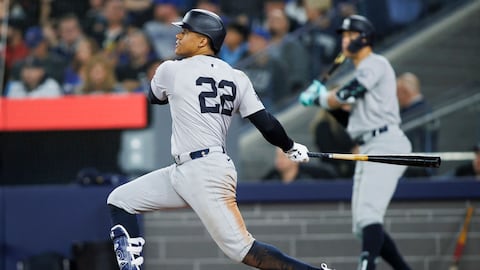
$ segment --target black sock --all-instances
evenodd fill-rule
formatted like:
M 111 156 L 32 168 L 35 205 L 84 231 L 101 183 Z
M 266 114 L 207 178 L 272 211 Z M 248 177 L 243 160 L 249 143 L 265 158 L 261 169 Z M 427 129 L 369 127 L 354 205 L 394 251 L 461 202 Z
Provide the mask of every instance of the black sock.
M 286 270 L 320 270 L 320 268 L 315 268 L 286 255 L 279 250 L 275 247 L 258 241 L 255 241 L 252 246 L 248 253 L 242 261 L 244 264 L 264 270 L 273 270 L 277 269 Z
M 397 248 L 392 238 L 385 232 L 384 233 L 384 242 L 381 249 L 380 254 L 383 259 L 391 265 L 393 269 L 398 270 L 409 270 L 411 269 L 404 260 Z
M 367 226 L 363 228 L 362 233 L 362 255 L 366 255 L 365 256 L 368 262 L 366 270 L 375 270 L 375 259 L 379 256 L 384 240 L 384 234 L 382 224 L 376 224 L 372 224 Z
M 120 224 L 126 229 L 131 238 L 139 237 L 140 235 L 139 225 L 138 224 L 136 215 L 132 214 L 129 213 L 124 210 L 113 205 L 109 204 L 110 215 L 111 219 L 112 226 L 116 226 L 114 225 Z

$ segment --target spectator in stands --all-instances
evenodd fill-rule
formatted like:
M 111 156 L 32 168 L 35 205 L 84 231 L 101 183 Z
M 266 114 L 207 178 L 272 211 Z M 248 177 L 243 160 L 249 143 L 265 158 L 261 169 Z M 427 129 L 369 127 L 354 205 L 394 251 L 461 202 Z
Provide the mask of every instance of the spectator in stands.
M 142 31 L 138 30 L 132 32 L 127 35 L 126 46 L 127 56 L 125 62 L 116 67 L 116 75 L 119 82 L 122 83 L 124 89 L 129 92 L 145 92 L 149 89 L 149 85 L 147 82 L 147 72 L 149 63 L 156 58 L 155 54 L 151 48 L 150 44 L 146 35 Z
M 310 0 L 305 0 L 305 10 L 307 17 L 307 21 L 305 25 L 307 31 L 301 35 L 300 39 L 302 43 L 307 49 L 310 56 L 310 60 L 309 64 L 310 68 L 310 72 L 309 77 L 313 79 L 319 77 L 331 63 L 340 49 L 340 44 L 339 39 L 335 33 L 335 26 L 331 20 L 331 13 L 332 7 L 331 0 L 324 0 L 320 1 Z
M 335 1 L 336 3 L 335 7 L 336 11 L 336 16 L 338 19 L 340 24 L 342 22 L 344 18 L 348 17 L 355 14 L 358 14 L 358 12 L 356 4 L 357 1 L 346 0 L 344 1 Z
M 40 0 L 41 4 L 40 12 L 41 16 L 39 23 L 42 24 L 52 19 L 62 18 L 68 14 L 77 14 L 81 15 L 85 14 L 88 9 L 88 1 L 83 0 L 81 1 L 69 1 L 47 0 Z M 21 1 L 24 2 L 38 2 L 36 1 Z
M 480 143 L 479 143 L 473 147 L 473 151 L 475 155 L 474 159 L 470 162 L 459 166 L 455 169 L 455 171 L 454 175 L 460 177 L 474 177 L 478 180 L 480 180 Z
M 94 39 L 88 37 L 81 40 L 76 47 L 76 51 L 72 61 L 70 65 L 66 68 L 64 78 L 63 85 L 63 89 L 65 94 L 71 94 L 78 93 L 82 87 L 84 82 L 86 65 L 93 56 L 99 52 L 99 48 L 98 45 Z
M 330 111 L 322 109 L 321 108 L 311 123 L 311 129 L 316 147 L 320 152 L 335 153 L 352 153 L 355 144 L 346 131 L 344 126 L 337 121 Z M 349 178 L 353 177 L 355 163 L 351 161 L 331 160 L 319 160 L 322 166 L 331 166 L 334 170 L 338 178 Z
M 249 18 L 250 24 L 254 26 L 260 26 L 263 18 L 264 9 L 263 8 L 263 1 L 253 0 L 242 0 L 240 1 L 220 1 L 220 6 L 223 14 L 231 18 L 245 17 Z
M 1 54 L 1 56 L 5 56 L 5 66 L 7 71 L 12 67 L 14 63 L 24 58 L 28 55 L 29 50 L 24 40 L 23 35 L 23 28 L 21 22 L 16 20 L 12 21 L 9 21 L 7 29 L 7 34 L 5 52 L 4 54 Z
M 296 162 L 290 160 L 286 155 L 280 148 L 276 148 L 275 155 L 275 161 L 274 168 L 265 175 L 261 180 L 266 181 L 280 180 L 282 183 L 287 184 L 291 183 L 297 180 L 314 180 L 331 179 L 335 177 L 336 175 L 332 168 L 327 167 L 323 168 L 306 163 L 305 164 Z
M 42 60 L 32 57 L 28 57 L 23 63 L 20 74 L 20 80 L 9 81 L 6 91 L 6 96 L 10 98 L 28 98 L 51 97 L 58 97 L 62 95 L 61 87 L 51 76 L 50 78 Z
M 246 66 L 242 66 L 241 68 L 251 80 L 254 88 L 265 106 L 271 111 L 275 111 L 281 107 L 282 103 L 288 94 L 288 90 L 286 86 L 286 81 L 287 75 L 285 71 L 285 68 L 280 61 L 268 54 L 267 49 L 272 36 L 265 29 L 258 27 L 253 29 L 249 37 L 248 44 L 248 60 L 252 60 Z
M 296 93 L 304 88 L 309 81 L 308 71 L 309 56 L 304 46 L 299 41 L 297 36 L 289 35 L 290 26 L 290 22 L 285 12 L 281 9 L 272 9 L 267 15 L 267 27 L 272 37 L 269 52 L 271 54 L 277 59 L 283 62 L 288 76 L 287 86 L 288 90 L 291 94 Z
M 13 20 L 8 23 L 7 30 L 6 45 L 0 44 L 0 61 L 4 61 L 5 68 L 1 75 L 3 77 L 0 86 L 3 90 L 10 76 L 10 72 L 13 66 L 16 62 L 20 61 L 25 58 L 28 54 L 29 49 L 28 49 L 23 38 L 23 28 L 21 24 L 18 20 Z
M 402 121 L 405 123 L 411 120 L 417 119 L 431 112 L 431 108 L 425 99 L 421 92 L 421 86 L 420 81 L 416 75 L 407 71 L 397 77 L 397 94 L 399 102 Z M 412 144 L 412 152 L 435 152 L 437 148 L 438 128 L 438 121 L 434 120 L 426 124 L 412 129 L 405 132 L 406 135 L 410 140 Z M 430 176 L 433 172 L 433 170 L 426 168 L 417 168 L 409 167 L 403 176 L 408 177 L 419 177 Z
M 121 85 L 117 81 L 112 63 L 102 54 L 97 54 L 89 60 L 86 66 L 85 71 L 85 82 L 79 94 L 89 95 L 90 94 L 101 94 L 118 93 L 125 92 Z
M 104 4 L 105 0 L 89 0 L 89 8 L 85 14 L 82 19 L 82 25 L 85 32 L 87 36 L 95 37 L 99 37 L 105 30 L 106 25 L 104 15 L 103 17 Z
M 95 33 L 94 37 L 97 41 L 100 46 L 107 55 L 110 61 L 115 62 L 118 56 L 120 50 L 119 45 L 120 41 L 125 37 L 127 33 L 126 19 L 126 12 L 124 2 L 121 0 L 106 0 L 105 3 L 103 12 L 105 27 L 103 31 Z
M 218 15 L 222 18 L 224 22 L 228 22 L 228 18 L 226 18 L 221 9 L 220 5 L 219 0 L 198 0 L 196 4 L 196 8 L 201 9 L 207 10 L 212 12 Z
M 175 49 L 176 38 L 175 35 L 179 32 L 178 27 L 172 25 L 172 22 L 181 21 L 180 6 L 180 0 L 153 0 L 154 5 L 153 10 L 154 14 L 153 19 L 144 25 L 144 30 L 152 44 L 157 56 L 164 60 L 176 58 Z
M 4 1 L 1 2 L 0 15 L 0 19 L 4 19 L 7 17 L 4 15 L 8 15 L 8 22 L 15 21 L 21 21 L 25 27 L 29 27 L 35 25 L 39 23 L 39 14 L 38 10 L 40 9 L 41 5 L 41 1 L 34 1 L 14 0 Z
M 299 26 L 303 25 L 307 22 L 307 18 L 304 6 L 304 0 L 291 0 L 287 2 L 285 6 L 285 11 L 289 18 L 294 21 L 295 24 Z
M 80 41 L 84 39 L 84 35 L 78 17 L 74 14 L 67 14 L 59 19 L 58 26 L 58 36 L 59 38 L 57 46 L 54 49 L 58 54 L 65 58 L 67 62 L 71 61 L 75 53 L 77 47 Z
M 422 94 L 420 81 L 416 75 L 410 72 L 406 72 L 397 77 L 397 91 L 398 101 L 400 105 L 400 113 L 403 122 L 409 121 L 425 115 L 431 112 L 432 109 Z M 409 131 L 405 133 L 412 143 L 413 151 L 416 152 L 435 152 L 437 149 L 437 133 L 438 125 L 437 121 L 432 121 L 432 122 Z
M 127 13 L 128 21 L 130 25 L 136 28 L 141 28 L 147 21 L 151 20 L 152 16 L 151 7 L 152 9 L 152 0 L 124 0 Z
M 37 26 L 32 27 L 28 28 L 25 34 L 25 42 L 29 50 L 29 56 L 30 56 L 44 62 L 43 65 L 49 75 L 58 82 L 62 82 L 64 70 L 68 63 L 55 53 L 50 51 L 50 47 L 48 42 L 45 38 L 42 27 Z M 24 61 L 18 61 L 14 66 L 12 70 L 11 79 L 15 80 L 19 80 L 20 71 L 24 65 Z
M 230 65 L 235 66 L 237 63 L 239 61 L 247 55 L 248 51 L 248 39 L 250 32 L 248 26 L 236 21 L 233 21 L 227 25 L 226 34 L 225 40 L 219 53 L 219 57 Z
M 280 11 L 284 13 L 288 21 L 288 25 L 289 27 L 287 32 L 291 32 L 298 28 L 300 26 L 296 20 L 292 18 L 291 19 L 287 13 L 286 14 L 287 1 L 283 0 L 265 0 L 263 6 L 264 4 L 263 11 L 263 19 L 262 26 L 268 29 L 269 19 L 269 14 L 273 12 L 274 11 Z

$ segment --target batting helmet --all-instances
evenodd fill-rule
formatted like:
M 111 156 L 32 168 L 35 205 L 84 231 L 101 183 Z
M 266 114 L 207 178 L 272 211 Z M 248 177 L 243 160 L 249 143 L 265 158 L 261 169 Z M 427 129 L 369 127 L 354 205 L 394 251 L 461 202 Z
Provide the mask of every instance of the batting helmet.
M 373 45 L 375 30 L 372 23 L 366 18 L 362 16 L 358 15 L 351 15 L 343 20 L 341 27 L 337 29 L 337 33 L 341 33 L 345 31 L 352 31 L 360 33 L 362 38 L 366 39 L 366 45 Z
M 206 36 L 210 39 L 212 46 L 215 52 L 219 51 L 226 35 L 225 27 L 220 17 L 214 13 L 206 10 L 198 9 L 193 9 L 186 13 L 181 22 L 174 22 L 173 24 L 180 27 L 188 29 L 188 30 L 202 34 Z

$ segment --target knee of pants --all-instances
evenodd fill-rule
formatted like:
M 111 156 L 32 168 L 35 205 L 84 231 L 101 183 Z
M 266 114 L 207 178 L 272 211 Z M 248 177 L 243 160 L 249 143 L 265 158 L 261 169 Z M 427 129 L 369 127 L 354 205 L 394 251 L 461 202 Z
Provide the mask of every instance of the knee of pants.
M 113 205 L 119 208 L 123 209 L 127 212 L 131 214 L 136 214 L 136 211 L 130 207 L 128 203 L 125 199 L 125 195 L 122 195 L 122 186 L 120 186 L 116 188 L 108 195 L 107 200 L 107 204 Z
M 362 236 L 362 231 L 366 226 L 374 224 L 383 224 L 383 219 L 381 216 L 377 217 L 372 216 L 370 217 L 360 218 L 354 221 L 353 222 L 353 226 L 352 230 L 354 235 L 359 238 L 363 237 Z
M 239 243 L 241 242 L 233 243 L 218 243 L 217 241 L 217 244 L 224 254 L 232 260 L 236 262 L 242 262 L 245 257 L 251 248 L 253 244 L 254 240 L 252 237 L 249 242 L 245 243 Z

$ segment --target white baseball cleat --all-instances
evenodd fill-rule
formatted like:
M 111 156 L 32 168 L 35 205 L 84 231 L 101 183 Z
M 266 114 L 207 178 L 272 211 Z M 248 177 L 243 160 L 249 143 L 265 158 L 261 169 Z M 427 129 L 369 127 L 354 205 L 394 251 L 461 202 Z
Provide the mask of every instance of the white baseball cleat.
M 114 249 L 120 270 L 141 270 L 140 265 L 142 265 L 144 261 L 143 257 L 141 255 L 142 248 L 146 241 L 141 237 L 134 238 L 130 238 L 130 237 L 126 229 L 121 225 L 116 225 L 112 227 L 110 236 L 112 240 L 114 245 Z

